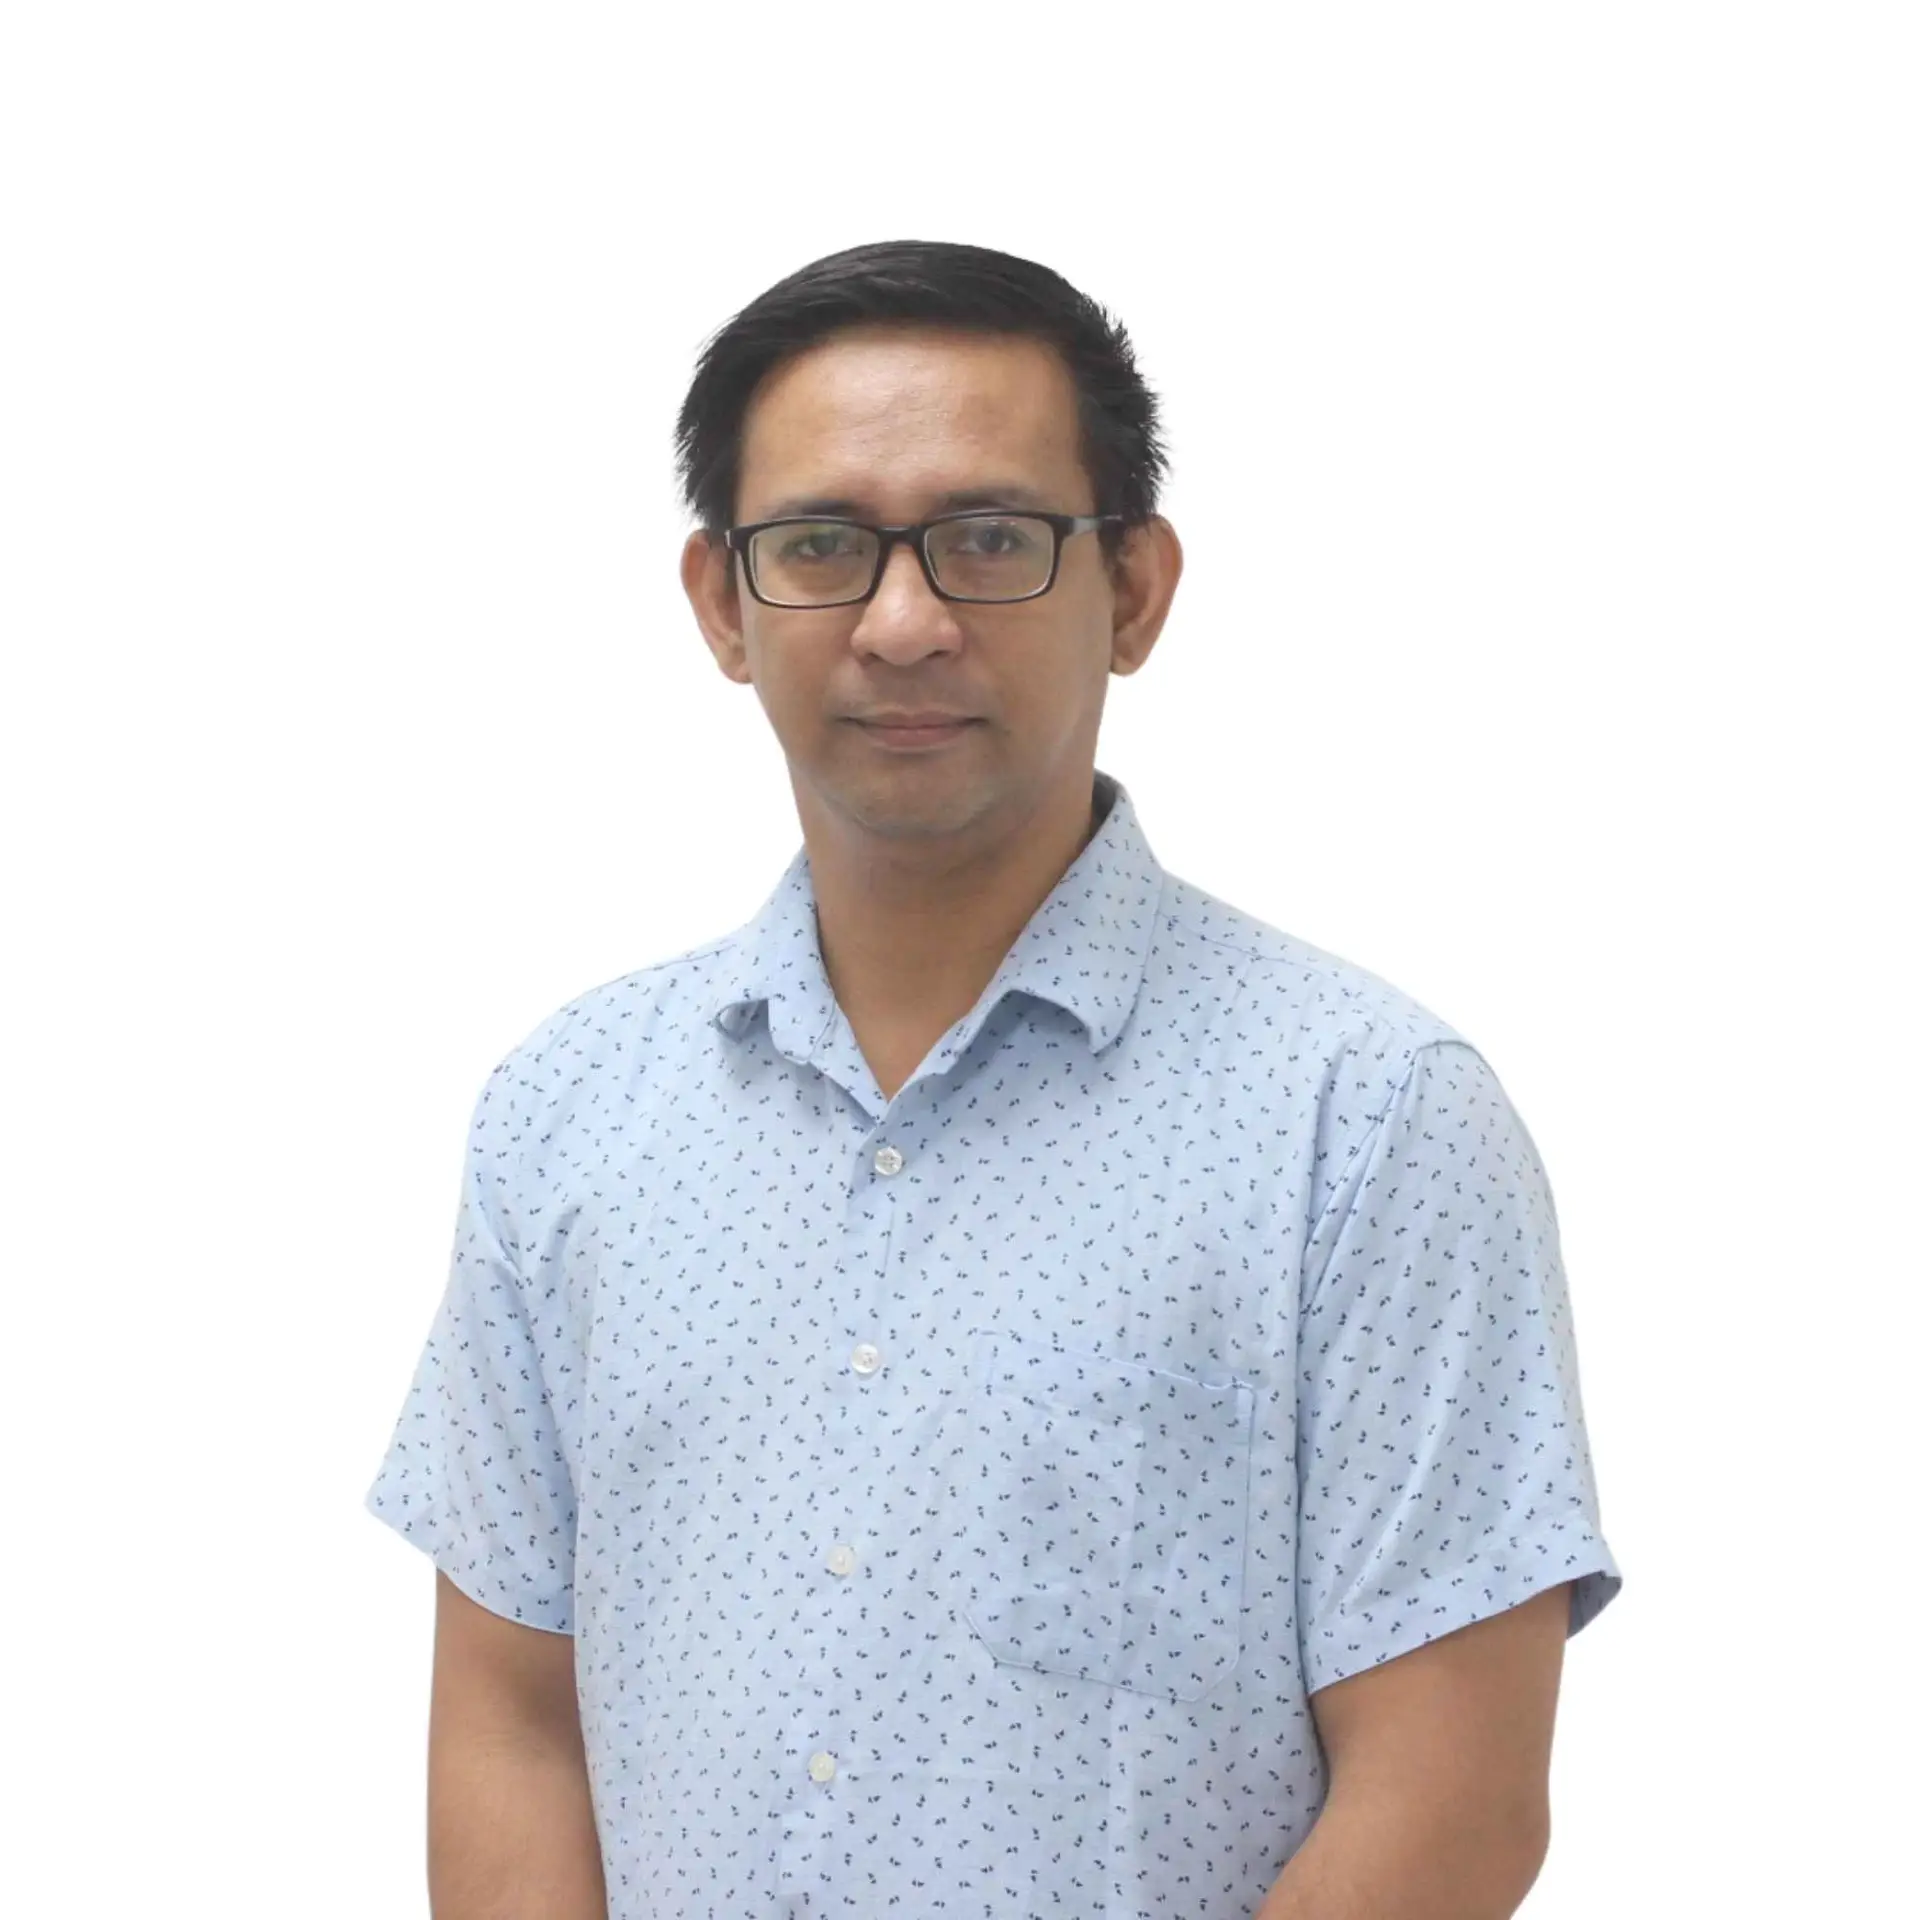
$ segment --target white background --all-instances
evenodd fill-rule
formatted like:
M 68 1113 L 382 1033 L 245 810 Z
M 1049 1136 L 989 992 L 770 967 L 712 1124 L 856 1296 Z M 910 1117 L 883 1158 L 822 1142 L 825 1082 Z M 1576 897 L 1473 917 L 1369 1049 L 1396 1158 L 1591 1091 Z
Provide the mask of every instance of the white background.
M 421 1917 L 431 1566 L 361 1509 L 445 1280 L 466 1116 L 492 1064 L 563 1000 L 750 916 L 800 842 L 782 762 L 754 695 L 715 669 L 679 590 L 670 426 L 703 338 L 772 281 L 822 253 L 876 238 L 962 239 L 1045 260 L 1121 317 L 1164 404 L 1187 575 L 1149 668 L 1112 684 L 1102 750 L 1171 870 L 1400 984 L 1481 1046 L 1535 1134 L 1558 1196 L 1603 1515 L 1627 1588 L 1567 1653 L 1553 1774 L 1554 1842 L 1528 1917 L 1891 1912 L 1910 1883 L 1913 1283 L 1911 695 L 1916 618 L 1916 59 L 1912 9 L 1847 5 L 920 7 L 67 4 L 13 6 L 0 35 L 0 629 L 5 633 L 7 1744 L 16 1767 L 0 1902 L 18 1914 Z

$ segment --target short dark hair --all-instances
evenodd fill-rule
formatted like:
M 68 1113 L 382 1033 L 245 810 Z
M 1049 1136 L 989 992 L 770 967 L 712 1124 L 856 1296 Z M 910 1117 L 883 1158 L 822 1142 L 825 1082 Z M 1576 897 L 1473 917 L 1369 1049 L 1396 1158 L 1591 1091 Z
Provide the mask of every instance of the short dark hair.
M 1129 531 L 1154 516 L 1167 466 L 1156 397 L 1140 377 L 1126 328 L 1052 269 L 1003 252 L 957 243 L 893 240 L 854 247 L 817 259 L 773 285 L 718 329 L 705 343 L 675 426 L 676 464 L 683 501 L 711 540 L 735 522 L 744 417 L 759 385 L 776 367 L 846 326 L 908 322 L 981 333 L 1029 336 L 1049 343 L 1064 360 L 1077 392 L 1081 463 L 1093 487 L 1095 513 L 1118 515 L 1123 524 L 1098 529 L 1110 565 Z

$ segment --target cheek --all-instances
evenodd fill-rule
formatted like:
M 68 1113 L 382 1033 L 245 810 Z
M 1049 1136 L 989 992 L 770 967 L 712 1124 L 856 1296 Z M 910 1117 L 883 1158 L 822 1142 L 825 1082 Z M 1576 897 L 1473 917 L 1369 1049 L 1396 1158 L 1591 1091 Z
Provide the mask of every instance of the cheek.
M 1112 651 L 1111 627 L 1091 620 L 1070 631 L 1057 633 L 1028 678 L 1036 698 L 1042 698 L 1055 707 L 1083 707 L 1098 699 L 1109 671 Z
M 828 726 L 827 699 L 830 663 L 815 651 L 784 642 L 777 633 L 757 632 L 750 626 L 744 630 L 745 652 L 753 683 L 767 714 L 786 735 L 823 730 Z

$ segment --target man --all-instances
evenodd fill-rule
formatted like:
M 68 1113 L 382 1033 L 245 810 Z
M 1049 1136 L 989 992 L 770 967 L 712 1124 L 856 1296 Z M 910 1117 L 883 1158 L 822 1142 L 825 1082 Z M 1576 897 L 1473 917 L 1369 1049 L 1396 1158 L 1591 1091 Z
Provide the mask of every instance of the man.
M 755 691 L 788 764 L 804 845 L 757 917 L 736 933 L 581 995 L 501 1061 L 475 1107 L 452 1276 L 370 1504 L 440 1569 L 428 1799 L 435 1916 L 534 1915 L 1136 1916 L 1341 1920 L 1511 1915 L 1545 1855 L 1549 1750 L 1563 1648 L 1622 1584 L 1600 1526 L 1551 1193 L 1532 1140 L 1479 1052 L 1404 992 L 1165 873 L 1126 788 L 1093 764 L 1107 680 L 1146 663 L 1181 575 L 1181 545 L 1154 505 L 1165 460 L 1123 329 L 1046 268 L 974 247 L 899 242 L 832 255 L 771 288 L 709 341 L 678 426 L 693 533 L 680 572 L 720 670 Z

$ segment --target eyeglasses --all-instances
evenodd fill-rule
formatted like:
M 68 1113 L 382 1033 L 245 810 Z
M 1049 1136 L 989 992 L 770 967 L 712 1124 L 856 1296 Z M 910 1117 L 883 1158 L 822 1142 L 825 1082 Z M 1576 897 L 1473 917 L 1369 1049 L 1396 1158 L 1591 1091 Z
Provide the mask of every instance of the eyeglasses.
M 748 588 L 761 604 L 786 608 L 820 608 L 862 603 L 873 596 L 896 541 L 907 541 L 916 551 L 932 591 L 943 600 L 992 605 L 1032 599 L 1048 593 L 1055 581 L 1062 540 L 1122 520 L 1121 516 L 988 511 L 949 514 L 911 526 L 877 526 L 839 518 L 788 518 L 727 529 L 727 550 L 744 554 Z

